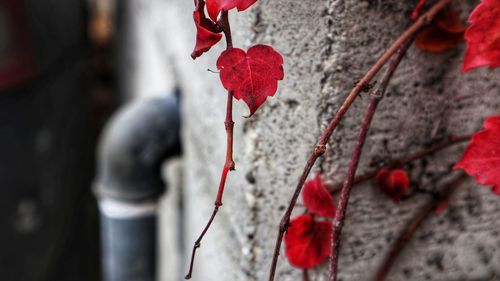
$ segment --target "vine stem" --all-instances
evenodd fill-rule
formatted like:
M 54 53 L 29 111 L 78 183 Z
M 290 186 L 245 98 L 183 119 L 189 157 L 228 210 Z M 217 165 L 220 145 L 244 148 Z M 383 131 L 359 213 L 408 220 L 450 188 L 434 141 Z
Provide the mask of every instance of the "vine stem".
M 441 142 L 410 155 L 392 160 L 388 164 L 383 166 L 376 170 L 356 177 L 353 181 L 353 185 L 361 183 L 369 180 L 375 178 L 379 170 L 383 168 L 394 168 L 406 165 L 414 161 L 428 156 L 434 153 L 447 148 L 453 145 L 457 144 L 462 143 L 471 139 L 472 135 L 466 135 L 462 136 L 450 136 L 445 140 Z M 328 191 L 333 194 L 341 190 L 343 183 L 335 183 L 331 184 L 327 184 Z
M 465 181 L 467 177 L 464 173 L 460 173 L 456 178 L 441 191 L 439 198 L 434 197 L 430 197 L 426 203 L 412 218 L 408 223 L 392 246 L 388 254 L 377 273 L 375 280 L 378 281 L 384 281 L 392 266 L 408 241 L 410 240 L 416 230 L 429 215 L 438 207 L 441 202 L 448 200 Z
M 277 263 L 283 237 L 290 223 L 290 217 L 293 209 L 299 196 L 303 186 L 314 164 L 319 157 L 325 153 L 326 149 L 326 145 L 333 132 L 346 112 L 359 94 L 365 89 L 368 84 L 403 43 L 412 37 L 423 27 L 430 23 L 437 13 L 443 9 L 448 4 L 453 0 L 440 0 L 433 6 L 398 37 L 362 78 L 352 89 L 346 99 L 336 113 L 323 133 L 308 159 L 295 189 L 289 205 L 280 222 L 271 265 L 269 277 L 268 281 L 274 281 Z
M 303 269 L 302 272 L 302 281 L 310 281 L 308 269 Z
M 343 185 L 332 228 L 332 248 L 330 256 L 329 277 L 329 281 L 337 281 L 339 251 L 340 253 L 340 241 L 342 229 L 345 221 L 345 216 L 349 197 L 360 158 L 370 125 L 379 103 L 384 97 L 387 87 L 394 73 L 402 59 L 411 45 L 413 41 L 414 36 L 412 36 L 400 46 L 383 76 L 382 80 L 372 92 L 368 106 L 366 110 L 351 158 L 346 178 Z
M 228 90 L 225 122 L 224 120 L 226 135 L 226 157 L 222 172 L 217 194 L 214 204 L 214 208 L 209 220 L 194 244 L 192 251 L 189 270 L 184 279 L 191 279 L 193 270 L 195 257 L 197 249 L 201 247 L 201 242 L 211 225 L 222 203 L 222 199 L 227 177 L 229 171 L 235 170 L 235 163 L 233 159 L 233 133 L 234 123 L 232 119 L 232 113 L 233 93 Z M 223 11 L 217 25 L 223 32 L 226 39 L 227 49 L 233 48 L 228 12 L 227 11 Z M 202 0 L 198 3 L 204 3 Z

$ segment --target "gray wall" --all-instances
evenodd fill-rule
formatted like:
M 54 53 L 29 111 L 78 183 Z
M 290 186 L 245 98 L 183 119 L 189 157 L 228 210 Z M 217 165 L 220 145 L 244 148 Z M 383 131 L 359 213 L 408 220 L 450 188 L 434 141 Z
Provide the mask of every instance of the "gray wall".
M 245 48 L 255 43 L 272 44 L 284 57 L 285 79 L 280 85 L 277 95 L 269 100 L 252 118 L 244 119 L 248 109 L 240 101 L 235 104 L 235 151 L 236 171 L 229 175 L 223 207 L 202 245 L 196 264 L 194 280 L 266 280 L 279 221 L 307 157 L 316 140 L 356 79 L 362 75 L 395 37 L 402 32 L 407 22 L 406 15 L 417 1 L 382 1 L 332 0 L 312 1 L 260 0 L 254 7 L 242 13 L 230 12 L 236 47 Z M 382 102 L 374 120 L 363 154 L 359 173 L 370 171 L 385 154 L 383 143 L 387 139 L 393 157 L 406 155 L 447 136 L 471 133 L 479 128 L 484 117 L 500 112 L 499 84 L 500 72 L 482 69 L 462 75 L 460 68 L 463 51 L 462 47 L 440 54 L 429 54 L 412 48 L 396 74 L 386 99 Z M 165 230 L 162 236 L 168 238 L 182 236 L 187 253 L 211 213 L 225 153 L 224 115 L 226 94 L 217 75 L 206 70 L 215 68 L 215 60 L 224 47 L 224 42 L 194 62 L 188 57 L 194 45 L 194 26 L 191 19 L 192 1 L 178 0 L 134 1 L 145 24 L 142 36 L 155 35 L 153 44 L 171 65 L 170 74 L 183 90 L 185 156 L 183 165 L 184 181 L 182 195 L 185 212 L 181 215 L 186 229 L 179 235 L 175 226 Z M 500 275 L 500 222 L 497 218 L 500 202 L 487 188 L 474 186 L 471 180 L 462 188 L 443 215 L 432 217 L 418 230 L 392 271 L 389 280 L 500 280 Z M 389 247 L 412 214 L 428 199 L 427 194 L 415 193 L 398 205 L 378 193 L 371 183 L 353 190 L 348 211 L 340 262 L 341 280 L 370 280 Z M 343 179 L 362 113 L 369 99 L 363 98 L 356 101 L 330 142 L 326 154 L 315 167 L 331 180 Z M 431 190 L 440 186 L 451 164 L 457 160 L 461 150 L 460 146 L 414 164 L 410 170 L 414 186 Z M 300 271 L 289 266 L 283 257 L 280 261 L 278 280 L 299 280 Z M 173 271 L 163 274 L 165 280 L 178 280 L 179 273 L 169 265 L 169 253 L 163 254 L 165 266 Z M 476 1 L 455 1 L 455 6 L 463 11 L 464 18 Z M 322 269 L 312 280 L 321 280 L 326 271 Z M 172 206 L 164 210 L 171 216 Z M 180 271 L 188 269 L 185 261 Z

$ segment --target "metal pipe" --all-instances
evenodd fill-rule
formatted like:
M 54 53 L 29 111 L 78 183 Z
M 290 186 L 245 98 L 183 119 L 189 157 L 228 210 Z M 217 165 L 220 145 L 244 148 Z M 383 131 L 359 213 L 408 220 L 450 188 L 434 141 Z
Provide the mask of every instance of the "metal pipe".
M 178 95 L 173 94 L 163 97 L 156 97 L 136 99 L 119 111 L 110 122 L 103 135 L 100 145 L 97 179 L 95 183 L 95 193 L 98 198 L 101 217 L 101 236 L 103 271 L 103 281 L 154 281 L 156 276 L 156 251 L 157 215 L 156 211 L 160 195 L 165 191 L 166 187 L 162 179 L 161 170 L 162 163 L 168 158 L 179 154 L 181 150 L 179 137 L 180 123 L 178 100 Z

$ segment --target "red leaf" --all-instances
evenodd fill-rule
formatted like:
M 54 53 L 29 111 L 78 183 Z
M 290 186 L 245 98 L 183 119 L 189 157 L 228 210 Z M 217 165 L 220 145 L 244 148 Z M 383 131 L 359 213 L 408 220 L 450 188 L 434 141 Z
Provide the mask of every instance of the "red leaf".
M 295 266 L 303 269 L 317 266 L 329 256 L 331 249 L 331 239 L 332 223 L 329 221 L 323 221 L 319 222 L 314 220 L 312 216 L 308 215 L 302 215 L 292 220 L 284 239 L 286 247 L 285 249 L 285 253 L 290 263 Z
M 254 4 L 257 0 L 207 0 L 207 9 L 209 17 L 214 21 L 218 21 L 217 20 L 219 14 L 222 10 L 227 11 L 236 7 L 239 12 L 243 11 Z
M 227 90 L 232 91 L 235 98 L 243 100 L 249 107 L 251 116 L 266 99 L 269 96 L 273 96 L 277 89 L 278 80 L 282 80 L 284 76 L 282 65 L 283 61 L 281 55 L 269 46 L 261 45 L 257 45 L 250 48 L 247 53 L 239 48 L 232 48 L 223 52 L 220 56 L 217 62 L 217 67 L 220 71 L 220 77 L 223 85 Z
M 390 170 L 387 168 L 383 168 L 378 171 L 376 178 L 376 182 L 379 189 L 387 195 L 392 198 L 393 201 L 397 203 L 399 202 L 402 196 L 406 194 L 409 188 L 409 179 L 407 174 L 405 170 L 400 169 Z
M 308 208 L 309 212 L 315 215 L 323 217 L 335 217 L 335 206 L 333 198 L 327 189 L 322 181 L 319 173 L 317 173 L 314 180 L 307 181 L 304 186 L 304 189 L 302 193 L 303 198 L 303 202 L 306 208 Z
M 462 69 L 463 71 L 467 71 L 473 68 L 484 66 L 496 67 L 500 65 L 500 0 L 484 0 L 474 9 L 469 18 L 469 22 L 473 24 L 465 31 L 465 39 L 467 42 L 467 48 Z
M 205 17 L 204 10 L 204 1 L 199 1 L 197 9 L 193 13 L 193 17 L 195 22 L 197 31 L 196 38 L 196 44 L 191 56 L 194 59 L 200 56 L 207 51 L 214 45 L 220 41 L 222 37 L 222 35 L 215 32 L 215 23 Z
M 500 115 L 487 118 L 484 123 L 484 130 L 480 131 L 473 135 L 471 143 L 466 149 L 460 161 L 453 167 L 456 169 L 460 168 L 465 170 L 470 176 L 474 176 L 478 184 L 489 186 L 492 186 L 494 193 L 500 195 Z
M 463 32 L 465 31 L 465 27 L 461 21 L 458 13 L 450 8 L 438 14 L 434 21 L 432 21 L 430 25 L 422 30 L 418 35 L 415 41 L 416 46 L 424 51 L 436 53 L 445 51 L 456 47 L 463 39 Z

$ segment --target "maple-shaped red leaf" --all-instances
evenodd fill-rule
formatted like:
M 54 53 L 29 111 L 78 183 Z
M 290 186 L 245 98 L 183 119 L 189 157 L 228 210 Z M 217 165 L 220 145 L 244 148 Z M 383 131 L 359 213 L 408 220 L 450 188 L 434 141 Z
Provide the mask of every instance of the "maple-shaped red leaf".
M 304 189 L 302 193 L 303 202 L 308 211 L 313 214 L 318 216 L 325 217 L 334 217 L 336 207 L 333 198 L 325 186 L 321 178 L 319 173 L 317 173 L 314 179 L 306 182 L 304 185 Z
M 252 47 L 246 52 L 238 48 L 232 48 L 225 51 L 221 54 L 217 62 L 217 67 L 220 71 L 220 78 L 225 89 L 232 91 L 233 95 L 237 100 L 242 99 L 249 107 L 251 116 L 266 99 L 268 96 L 272 96 L 276 93 L 278 81 L 283 79 L 284 75 L 282 64 L 283 60 L 280 54 L 271 47 L 264 45 L 257 45 Z
M 223 36 L 215 31 L 216 28 L 215 23 L 205 17 L 204 10 L 204 2 L 200 1 L 197 5 L 198 5 L 197 9 L 193 12 L 193 16 L 197 30 L 196 35 L 196 44 L 191 56 L 194 59 L 200 56 L 207 51 L 214 45 L 220 41 Z
M 230 9 L 237 8 L 238 11 L 243 11 L 254 4 L 257 0 L 206 0 L 207 10 L 209 16 L 213 21 L 217 21 L 218 16 L 221 11 L 229 11 Z
M 415 43 L 418 48 L 425 51 L 434 53 L 441 52 L 454 48 L 463 40 L 463 34 L 466 28 L 462 22 L 457 12 L 450 8 L 438 14 L 434 20 L 425 28 L 420 32 L 416 38 Z
M 394 202 L 398 203 L 402 196 L 406 194 L 409 188 L 409 179 L 407 174 L 405 170 L 401 169 L 397 169 L 391 170 L 387 168 L 383 168 L 378 171 L 376 178 L 376 182 L 379 189 L 391 198 Z
M 487 118 L 484 123 L 484 130 L 481 131 L 474 134 L 471 142 L 465 151 L 460 161 L 453 167 L 457 169 L 459 168 L 464 169 L 467 174 L 474 177 L 477 183 L 482 185 L 491 186 L 494 193 L 500 195 L 500 115 Z
M 474 9 L 469 18 L 469 22 L 473 24 L 465 31 L 465 39 L 467 43 L 467 48 L 462 69 L 463 71 L 467 71 L 473 68 L 484 66 L 496 67 L 500 65 L 500 0 L 484 0 Z
M 331 249 L 331 239 L 332 223 L 329 221 L 315 221 L 313 217 L 306 214 L 307 215 L 302 215 L 292 220 L 284 239 L 285 245 L 285 253 L 290 263 L 295 266 L 303 269 L 315 267 L 325 260 L 329 256 Z

